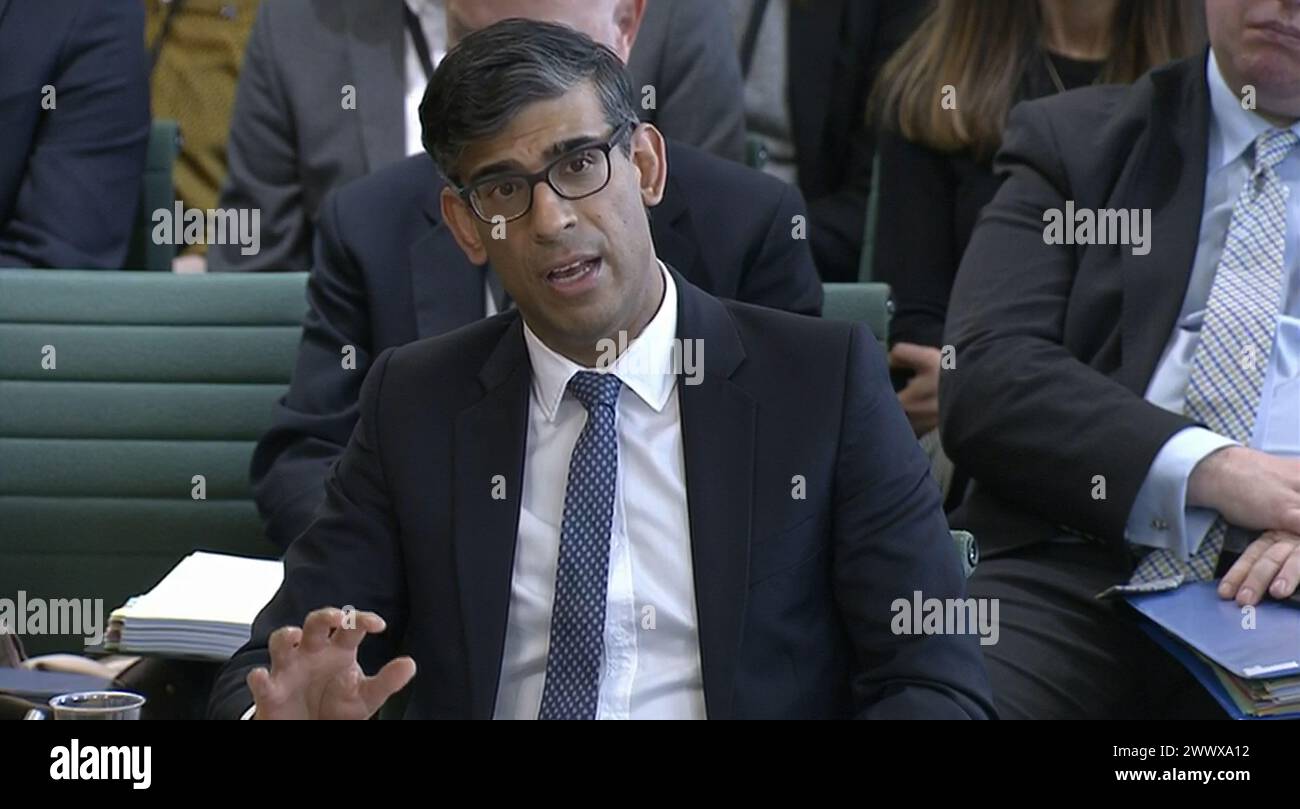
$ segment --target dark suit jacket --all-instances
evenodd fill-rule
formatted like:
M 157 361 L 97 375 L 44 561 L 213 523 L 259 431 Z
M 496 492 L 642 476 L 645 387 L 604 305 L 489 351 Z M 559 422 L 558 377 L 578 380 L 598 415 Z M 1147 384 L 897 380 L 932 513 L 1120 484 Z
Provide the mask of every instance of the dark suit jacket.
M 865 328 L 714 299 L 674 273 L 679 292 L 678 337 L 704 342 L 703 382 L 679 385 L 688 509 L 706 710 L 710 718 L 803 717 L 987 717 L 993 713 L 980 651 L 974 635 L 897 635 L 890 630 L 892 601 L 918 591 L 933 598 L 964 597 L 964 582 L 928 466 L 895 400 L 881 351 Z M 361 664 L 369 673 L 397 654 L 410 654 L 418 664 L 406 716 L 422 718 L 491 718 L 507 625 L 525 451 L 531 371 L 519 316 L 513 310 L 445 335 L 384 352 L 362 387 L 359 425 L 328 481 L 325 505 L 308 531 L 289 548 L 285 583 L 254 624 L 251 641 L 229 661 L 215 684 L 210 710 L 215 717 L 238 717 L 252 702 L 244 682 L 250 668 L 268 662 L 267 635 L 322 606 L 348 604 L 384 615 L 389 629 L 361 646 Z M 488 481 L 504 474 L 508 500 L 493 500 Z M 806 499 L 791 497 L 795 474 L 807 480 Z
M 0 267 L 42 267 L 96 269 L 119 269 L 125 260 L 141 188 L 150 123 L 147 63 L 143 37 L 144 13 L 140 3 L 75 0 L 54 3 L 0 0 Z M 44 109 L 46 86 L 54 89 L 53 109 Z
M 262 3 L 241 70 L 230 128 L 227 177 L 221 193 L 221 206 L 261 209 L 262 247 L 256 256 L 242 256 L 238 245 L 210 246 L 209 267 L 217 271 L 309 270 L 314 230 L 324 199 L 334 188 L 405 157 L 406 32 L 400 0 L 276 0 Z M 642 110 L 644 120 L 661 125 L 666 135 L 741 161 L 745 144 L 740 70 L 731 56 L 729 19 L 722 5 L 691 0 L 655 0 L 649 3 L 628 67 L 641 103 L 640 87 L 654 85 L 656 107 Z M 341 89 L 347 84 L 355 88 L 356 109 L 343 109 Z
M 1199 238 L 1204 193 L 1210 107 L 1203 54 L 1153 70 L 1133 85 L 1086 88 L 1019 105 L 1013 110 L 996 166 L 1008 175 L 998 194 L 984 211 L 958 273 L 944 339 L 956 347 L 955 368 L 941 375 L 941 435 L 950 457 L 976 479 L 975 490 L 951 520 L 975 532 L 986 555 L 1071 532 L 1122 547 L 1125 522 L 1154 457 L 1169 437 L 1192 422 L 1142 399 L 1181 308 Z M 1150 254 L 1138 257 L 1126 246 L 1056 246 L 1045 244 L 1043 211 L 1063 208 L 1068 199 L 1078 208 L 1152 209 Z M 1098 476 L 1104 477 L 1105 499 L 1094 499 Z
M 809 202 L 814 256 L 825 279 L 832 281 L 857 281 L 871 183 L 874 137 L 867 120 L 868 95 L 879 69 L 910 34 L 922 7 L 913 0 L 821 0 L 791 4 L 788 35 L 788 94 L 800 187 Z
M 385 348 L 450 331 L 484 317 L 484 270 L 469 263 L 441 219 L 439 204 L 442 183 L 430 158 L 416 155 L 342 189 L 325 206 L 308 294 L 310 307 L 290 391 L 276 407 L 272 428 L 259 444 L 251 464 L 254 493 L 272 541 L 283 548 L 305 529 L 322 499 L 327 467 L 340 455 L 357 419 L 356 404 L 361 382 L 373 358 Z M 669 143 L 669 180 L 663 202 L 652 211 L 652 233 L 659 255 L 693 283 L 716 295 L 807 314 L 819 314 L 823 293 L 805 240 L 791 239 L 791 218 L 805 210 L 797 190 L 758 172 L 688 147 Z M 341 368 L 343 346 L 356 348 L 356 370 Z

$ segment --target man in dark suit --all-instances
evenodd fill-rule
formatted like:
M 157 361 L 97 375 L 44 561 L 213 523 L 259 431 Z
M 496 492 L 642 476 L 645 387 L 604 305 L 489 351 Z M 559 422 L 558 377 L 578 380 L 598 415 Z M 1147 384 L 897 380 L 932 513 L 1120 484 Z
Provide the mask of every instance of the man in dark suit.
M 956 347 L 955 367 L 941 378 L 942 435 L 950 456 L 976 478 L 975 489 L 951 520 L 979 535 L 983 554 L 971 591 L 1002 600 L 1003 635 L 986 653 L 1001 714 L 1014 717 L 1183 715 L 1198 692 L 1176 665 L 1145 638 L 1116 602 L 1094 597 L 1113 585 L 1164 588 L 1211 577 L 1244 550 L 1218 591 L 1245 604 L 1291 595 L 1300 576 L 1300 466 L 1292 433 L 1300 410 L 1291 378 L 1300 294 L 1300 3 L 1270 0 L 1209 0 L 1210 53 L 1156 69 L 1130 87 L 1089 88 L 1021 105 L 1013 112 L 998 163 L 1007 180 L 979 223 L 958 275 L 945 339 Z
M 654 87 L 653 97 L 644 93 L 637 108 L 643 120 L 661 125 L 667 135 L 730 159 L 743 159 L 744 131 L 739 72 L 730 54 L 725 9 L 691 0 L 443 0 L 279 0 L 261 5 L 240 77 L 229 139 L 229 173 L 221 194 L 221 207 L 261 209 L 262 247 L 256 255 L 244 255 L 238 245 L 211 245 L 208 263 L 216 271 L 280 271 L 309 269 L 318 213 L 328 193 L 343 184 L 418 151 L 418 128 L 413 126 L 414 112 L 429 72 L 449 43 L 487 18 L 527 17 L 566 22 L 609 45 L 627 61 L 639 88 Z
M 487 267 L 475 267 L 458 247 L 439 209 L 444 182 L 427 154 L 410 157 L 340 189 L 322 208 L 314 266 L 308 287 L 309 311 L 290 391 L 276 407 L 272 427 L 256 447 L 251 472 L 255 497 L 270 539 L 283 549 L 306 528 L 323 498 L 328 467 L 339 457 L 356 423 L 360 384 L 375 357 L 384 349 L 457 329 L 507 305 L 486 290 L 496 278 Z M 756 171 L 671 141 L 666 154 L 672 167 L 662 201 L 651 212 L 651 230 L 659 255 L 694 285 L 718 296 L 809 315 L 819 315 L 823 293 L 806 239 L 793 238 L 795 217 L 806 213 L 799 190 Z
M 964 589 L 934 484 L 888 384 L 883 355 L 864 328 L 719 300 L 699 290 L 657 258 L 645 210 L 660 200 L 668 172 L 663 137 L 638 121 L 626 73 L 613 53 L 566 26 L 510 19 L 470 36 L 439 66 L 424 102 L 425 144 L 451 183 L 441 194 L 441 216 L 473 263 L 490 262 L 518 309 L 381 354 L 362 388 L 359 424 L 329 479 L 319 518 L 285 555 L 285 581 L 215 685 L 210 712 L 217 716 L 365 718 L 412 678 L 407 716 L 472 718 L 985 717 L 992 713 L 974 635 L 897 619 L 911 597 L 960 601 Z
M 150 125 L 147 66 L 143 40 L 143 11 L 138 3 L 106 3 L 84 0 L 61 3 L 31 3 L 18 0 L 0 0 L 0 208 L 0 267 L 32 267 L 118 269 L 125 260 L 139 197 Z

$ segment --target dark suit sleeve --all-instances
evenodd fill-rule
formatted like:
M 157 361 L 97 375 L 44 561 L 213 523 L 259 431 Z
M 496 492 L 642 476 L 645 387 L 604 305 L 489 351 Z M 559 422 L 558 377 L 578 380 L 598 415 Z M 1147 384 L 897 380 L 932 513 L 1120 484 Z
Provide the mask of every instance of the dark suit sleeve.
M 306 271 L 309 267 L 312 238 L 311 223 L 305 211 L 298 169 L 299 160 L 289 101 L 280 80 L 275 49 L 276 27 L 282 21 L 273 15 L 276 2 L 262 3 L 249 39 L 237 87 L 227 148 L 228 170 L 219 201 L 222 208 L 259 209 L 261 230 L 260 252 L 242 256 L 240 245 L 210 245 L 208 257 L 210 271 Z
M 877 189 L 885 203 L 879 207 L 873 264 L 873 280 L 890 283 L 897 310 L 890 325 L 890 340 L 937 347 L 941 346 L 947 310 L 960 255 L 954 232 L 955 184 L 946 156 L 909 141 L 895 132 L 886 132 L 880 139 L 881 166 Z
M 1049 120 L 1035 101 L 1014 108 L 996 167 L 1009 173 L 997 195 L 983 212 L 956 276 L 945 340 L 956 347 L 955 368 L 941 375 L 941 434 L 950 457 L 996 496 L 1075 532 L 1120 542 L 1131 507 L 1156 453 L 1170 436 L 1193 422 L 1164 410 L 1073 356 L 1063 343 L 1072 288 L 1089 282 L 1078 274 L 1075 247 L 1044 244 L 1044 213 L 1049 209 L 1061 210 L 1073 194 L 1064 162 Z M 1098 476 L 1105 480 L 1105 497 L 1094 498 Z
M 820 316 L 823 302 L 823 290 L 807 238 L 796 238 L 795 216 L 808 215 L 800 190 L 792 186 L 784 185 L 758 253 L 746 262 L 737 299 L 745 302 L 812 316 Z
M 850 338 L 834 497 L 834 596 L 861 665 L 852 685 L 856 707 L 860 718 L 989 718 L 994 716 L 990 689 L 976 635 L 897 635 L 892 628 L 896 598 L 911 602 L 916 591 L 924 598 L 966 598 L 965 583 L 943 513 L 939 489 L 930 474 L 929 466 L 892 392 L 882 352 L 864 326 L 856 325 Z
M 336 198 L 332 195 L 325 203 L 317 236 L 316 257 L 307 285 L 308 309 L 289 392 L 275 405 L 271 427 L 255 449 L 251 469 L 254 496 L 264 521 L 269 540 L 284 549 L 308 526 L 324 495 L 323 483 L 329 466 L 341 453 L 356 422 L 358 392 L 371 361 L 369 312 L 364 285 L 351 255 L 342 244 Z M 345 346 L 355 350 L 355 367 L 344 367 Z
M 745 161 L 745 129 L 742 82 L 731 30 L 731 19 L 725 4 L 688 1 L 671 3 L 667 38 L 663 42 L 656 91 L 657 110 L 652 120 L 666 136 L 738 162 Z M 642 88 L 636 88 L 639 100 Z
M 0 223 L 0 266 L 94 269 L 119 269 L 125 260 L 139 200 L 150 125 L 148 78 L 143 40 L 144 16 L 140 3 L 86 2 L 76 4 L 76 18 L 60 47 L 56 74 L 48 76 L 48 85 L 54 88 L 54 108 L 42 112 L 9 219 Z M 40 107 L 45 97 L 41 87 L 31 87 L 31 94 L 3 102 Z M 25 34 L 43 40 L 61 33 L 35 29 Z M 3 60 L 24 58 L 21 53 L 6 54 Z M 10 17 L 21 13 L 11 8 Z
M 269 665 L 268 638 L 272 631 L 287 625 L 299 626 L 313 609 L 330 606 L 374 611 L 386 620 L 387 631 L 364 640 L 357 657 L 366 673 L 372 675 L 397 653 L 406 623 L 406 598 L 397 530 L 380 454 L 382 395 L 392 348 L 379 356 L 361 391 L 361 417 L 347 448 L 327 477 L 325 505 L 306 533 L 290 547 L 284 559 L 285 577 L 281 588 L 254 621 L 249 642 L 223 667 L 214 685 L 208 711 L 211 718 L 239 718 L 253 702 L 244 680 L 253 668 Z

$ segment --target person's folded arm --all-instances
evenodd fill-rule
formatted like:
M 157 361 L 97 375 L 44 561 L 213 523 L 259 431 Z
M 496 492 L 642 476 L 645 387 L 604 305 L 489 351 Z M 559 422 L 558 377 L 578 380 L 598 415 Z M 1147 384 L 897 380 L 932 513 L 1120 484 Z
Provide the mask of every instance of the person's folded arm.
M 255 619 L 249 641 L 223 667 L 214 684 L 208 712 L 211 718 L 235 719 L 244 716 L 253 702 L 245 677 L 255 668 L 269 666 L 268 638 L 272 632 L 284 626 L 301 626 L 308 613 L 324 606 L 377 612 L 388 623 L 385 633 L 366 639 L 358 651 L 358 663 L 371 676 L 398 653 L 406 622 L 405 580 L 398 531 L 381 457 L 384 404 L 383 389 L 392 348 L 379 356 L 361 391 L 361 417 L 346 450 L 329 472 L 324 505 L 307 531 L 291 545 L 284 559 L 284 580 L 278 592 Z
M 989 683 L 975 634 L 900 634 L 893 632 L 894 602 L 901 598 L 910 604 L 916 591 L 924 598 L 965 599 L 965 582 L 942 509 L 940 491 L 892 391 L 882 351 L 865 327 L 855 324 L 849 339 L 844 397 L 833 496 L 833 583 L 836 602 L 860 664 L 852 688 L 859 718 L 990 718 L 995 716 Z
M 1064 344 L 1065 316 L 1077 275 L 1076 247 L 1044 243 L 1044 211 L 1063 208 L 1073 192 L 1049 120 L 1036 101 L 1014 108 L 997 162 L 1008 174 L 996 197 L 984 210 L 957 273 L 944 341 L 955 346 L 955 366 L 940 377 L 941 435 L 950 458 L 998 497 L 1074 532 L 1120 543 L 1138 492 L 1157 453 L 1171 436 L 1194 423 L 1187 417 L 1164 410 L 1072 355 Z
M 358 394 L 371 361 L 369 312 L 364 284 L 351 252 L 346 247 L 336 195 L 331 195 L 324 205 L 316 239 L 315 258 L 307 286 L 308 309 L 289 391 L 274 407 L 271 427 L 258 443 L 250 466 L 254 497 L 264 521 L 267 537 L 282 550 L 306 529 L 324 497 L 324 483 L 329 466 L 340 456 L 356 423 Z

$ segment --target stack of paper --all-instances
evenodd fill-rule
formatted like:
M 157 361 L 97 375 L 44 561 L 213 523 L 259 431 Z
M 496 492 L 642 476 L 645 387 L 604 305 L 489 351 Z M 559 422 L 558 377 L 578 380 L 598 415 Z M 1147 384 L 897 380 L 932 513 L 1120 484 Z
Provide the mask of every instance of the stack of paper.
M 1293 603 L 1268 600 L 1248 609 L 1218 596 L 1216 582 L 1197 582 L 1166 592 L 1129 596 L 1128 601 L 1152 623 L 1145 627 L 1150 635 L 1187 667 L 1231 715 L 1237 718 L 1275 718 L 1300 716 L 1300 607 Z
M 106 647 L 115 651 L 221 660 L 229 659 L 249 638 L 253 620 L 274 595 L 283 580 L 283 563 L 278 560 L 252 559 L 197 551 L 182 560 L 160 583 L 147 593 L 133 598 L 110 615 Z

